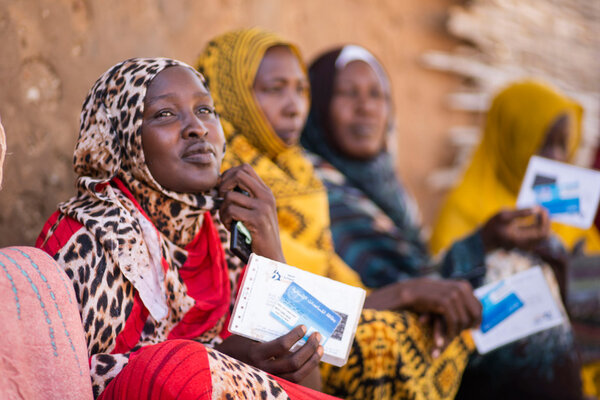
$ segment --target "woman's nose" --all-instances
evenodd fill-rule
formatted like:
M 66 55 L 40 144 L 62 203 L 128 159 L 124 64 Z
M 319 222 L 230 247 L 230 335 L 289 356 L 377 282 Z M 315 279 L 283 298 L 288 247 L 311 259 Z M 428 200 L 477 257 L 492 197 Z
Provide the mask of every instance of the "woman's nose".
M 369 95 L 367 94 L 362 94 L 358 99 L 357 109 L 361 112 L 363 113 L 370 114 L 376 111 L 378 106 L 379 106 L 378 102 Z
M 286 99 L 286 103 L 283 109 L 284 114 L 289 117 L 295 117 L 300 114 L 305 98 L 301 94 L 294 92 L 296 91 L 292 91 L 288 95 Z
M 183 138 L 202 137 L 208 134 L 208 128 L 205 123 L 199 116 L 193 114 L 186 119 L 182 135 Z

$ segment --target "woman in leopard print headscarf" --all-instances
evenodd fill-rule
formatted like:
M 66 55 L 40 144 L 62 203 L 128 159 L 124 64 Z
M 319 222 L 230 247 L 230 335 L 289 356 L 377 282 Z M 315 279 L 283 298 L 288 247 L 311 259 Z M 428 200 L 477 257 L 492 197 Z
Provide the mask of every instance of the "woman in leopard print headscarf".
M 225 141 L 219 120 L 201 75 L 185 64 L 170 59 L 131 59 L 116 65 L 99 78 L 84 102 L 79 137 L 74 156 L 78 192 L 75 197 L 63 203 L 46 224 L 36 244 L 55 258 L 72 280 L 84 326 L 89 353 L 94 396 L 104 398 L 131 398 L 151 395 L 160 398 L 318 398 L 326 396 L 294 384 L 315 370 L 323 350 L 314 334 L 298 352 L 289 353 L 287 349 L 303 335 L 302 326 L 272 342 L 258 343 L 230 335 L 226 328 L 230 308 L 243 265 L 227 250 L 228 233 L 223 226 L 230 226 L 232 219 L 243 221 L 253 235 L 253 252 L 282 261 L 273 195 L 248 165 L 219 174 Z M 217 213 L 213 199 L 217 194 L 224 199 Z M 231 191 L 237 186 L 243 188 L 249 196 Z

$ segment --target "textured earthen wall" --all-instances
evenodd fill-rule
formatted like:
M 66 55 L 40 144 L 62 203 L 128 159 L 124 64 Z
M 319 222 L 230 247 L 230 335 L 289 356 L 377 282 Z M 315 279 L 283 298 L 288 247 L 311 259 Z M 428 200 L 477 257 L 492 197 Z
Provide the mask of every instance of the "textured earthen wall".
M 66 199 L 74 193 L 74 178 L 71 165 L 72 153 L 78 130 L 79 111 L 85 95 L 97 77 L 114 63 L 133 56 L 166 56 L 192 63 L 207 41 L 213 36 L 230 29 L 256 25 L 281 33 L 299 44 L 308 59 L 336 44 L 354 42 L 370 48 L 383 62 L 392 78 L 398 124 L 398 166 L 422 206 L 426 222 L 430 221 L 439 201 L 428 190 L 425 180 L 431 170 L 449 161 L 444 139 L 449 125 L 465 123 L 469 116 L 447 110 L 443 97 L 459 85 L 459 78 L 423 69 L 419 64 L 419 56 L 428 49 L 448 50 L 458 44 L 445 33 L 446 10 L 455 0 L 400 1 L 392 0 L 304 0 L 300 1 L 260 0 L 0 0 L 0 114 L 8 134 L 8 151 L 4 189 L 0 194 L 0 246 L 15 244 L 32 244 L 44 221 L 55 209 L 58 202 Z

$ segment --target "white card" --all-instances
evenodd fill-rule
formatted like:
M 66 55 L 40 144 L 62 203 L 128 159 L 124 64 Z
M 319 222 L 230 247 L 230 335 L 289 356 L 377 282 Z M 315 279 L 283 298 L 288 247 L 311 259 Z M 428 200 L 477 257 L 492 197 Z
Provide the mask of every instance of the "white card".
M 592 224 L 596 214 L 600 197 L 600 171 L 591 170 L 533 155 L 530 160 L 516 203 L 516 208 L 527 208 L 539 204 L 548 210 L 551 220 L 584 229 L 589 228 Z
M 336 366 L 343 366 L 347 361 L 362 309 L 366 294 L 365 290 L 347 285 L 255 254 L 251 254 L 236 301 L 229 326 L 230 332 L 263 342 L 273 340 L 289 332 L 291 327 L 297 323 L 303 323 L 308 329 L 306 337 L 316 329 L 323 335 L 324 353 L 321 360 Z M 299 286 L 317 300 L 340 317 L 335 323 L 335 330 L 329 334 L 321 330 L 326 324 L 325 322 L 313 324 L 308 320 L 315 320 L 314 315 L 309 319 L 301 313 L 297 304 L 294 310 L 292 302 L 282 298 L 292 284 Z M 290 349 L 294 352 L 305 341 L 301 340 Z M 327 311 L 318 306 L 321 313 Z
M 481 328 L 472 330 L 472 334 L 479 353 L 484 354 L 499 347 L 532 334 L 558 325 L 564 322 L 563 315 L 552 294 L 540 267 L 536 266 L 497 282 L 488 284 L 476 289 L 474 293 L 482 302 L 484 306 L 483 314 L 486 315 L 486 298 L 492 298 L 491 306 L 495 308 L 500 300 L 508 294 L 517 298 L 521 305 L 514 310 L 505 311 L 500 322 L 494 321 L 490 324 L 490 328 L 484 333 Z M 498 291 L 502 291 L 502 296 L 496 296 Z M 514 306 L 514 302 L 506 305 L 506 307 Z

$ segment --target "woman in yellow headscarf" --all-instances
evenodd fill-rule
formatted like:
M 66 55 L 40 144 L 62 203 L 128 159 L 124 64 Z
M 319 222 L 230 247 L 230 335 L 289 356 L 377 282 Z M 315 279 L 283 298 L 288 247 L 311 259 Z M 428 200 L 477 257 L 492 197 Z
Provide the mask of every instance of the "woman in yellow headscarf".
M 250 164 L 273 192 L 276 198 L 281 241 L 287 263 L 354 286 L 362 286 L 359 276 L 335 254 L 331 239 L 326 189 L 314 174 L 312 165 L 304 156 L 298 143 L 308 110 L 308 80 L 299 52 L 295 46 L 277 36 L 258 29 L 249 29 L 224 34 L 212 40 L 199 58 L 198 67 L 207 79 L 217 110 L 222 117 L 228 147 L 222 168 L 244 163 Z M 455 395 L 469 355 L 473 348 L 472 338 L 462 330 L 478 320 L 479 306 L 470 302 L 475 298 L 466 283 L 435 281 L 428 293 L 449 299 L 451 290 L 458 296 L 454 311 L 464 313 L 462 322 L 454 327 L 456 338 L 434 359 L 431 354 L 434 349 L 431 331 L 419 324 L 416 315 L 410 312 L 376 311 L 412 307 L 403 301 L 411 296 L 409 286 L 401 296 L 397 287 L 389 287 L 371 293 L 366 303 L 371 308 L 363 311 L 349 360 L 342 369 L 323 364 L 322 371 L 324 392 L 351 399 L 377 398 L 450 399 Z
M 482 140 L 460 184 L 451 191 L 442 209 L 434 229 L 430 244 L 433 252 L 438 253 L 483 223 L 502 208 L 514 207 L 522 180 L 531 156 L 537 154 L 562 161 L 571 161 L 580 141 L 582 110 L 581 106 L 544 83 L 533 81 L 524 81 L 508 86 L 496 96 L 488 113 Z M 585 239 L 586 253 L 600 253 L 600 235 L 595 227 L 584 230 L 553 222 L 552 229 L 570 250 L 580 239 Z
M 493 214 L 506 207 L 514 207 L 529 159 L 535 154 L 565 162 L 571 161 L 580 142 L 581 132 L 582 107 L 578 104 L 544 83 L 529 80 L 512 84 L 497 94 L 488 113 L 483 137 L 460 184 L 452 190 L 442 208 L 430 242 L 433 252 L 440 252 L 484 222 Z M 592 319 L 586 315 L 585 327 L 580 329 L 578 321 L 574 321 L 576 341 L 582 350 L 583 361 L 588 363 L 583 369 L 584 390 L 589 394 L 600 396 L 600 363 L 597 359 L 598 339 L 592 339 L 592 333 L 598 330 L 597 316 Z M 568 249 L 572 249 L 581 239 L 585 241 L 585 253 L 590 254 L 600 254 L 600 234 L 594 225 L 586 230 L 552 222 L 552 232 L 560 238 Z M 585 297 L 574 300 L 579 304 L 596 304 L 597 294 L 587 290 Z M 586 287 L 591 288 L 591 277 L 588 273 Z

